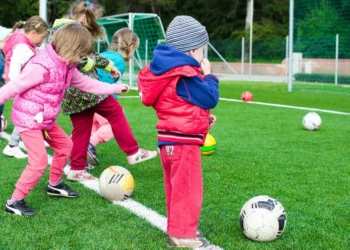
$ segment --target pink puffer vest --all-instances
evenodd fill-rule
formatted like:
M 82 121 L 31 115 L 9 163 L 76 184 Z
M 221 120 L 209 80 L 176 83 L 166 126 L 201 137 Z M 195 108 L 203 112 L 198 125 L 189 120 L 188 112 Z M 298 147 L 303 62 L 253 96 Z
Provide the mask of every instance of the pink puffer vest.
M 46 129 L 50 129 L 58 116 L 60 109 L 60 104 L 66 90 L 70 85 L 70 83 L 75 67 L 69 67 L 65 61 L 54 51 L 52 45 L 48 45 L 45 50 L 41 51 L 28 62 L 27 65 L 32 64 L 37 64 L 42 66 L 48 70 L 48 74 L 44 75 L 44 79 L 42 83 L 16 96 L 15 99 L 12 112 L 12 120 L 15 125 L 23 128 L 43 130 Z M 38 123 L 34 118 L 39 112 L 43 112 L 43 123 Z
M 3 50 L 5 54 L 6 58 L 5 76 L 7 82 L 10 81 L 8 74 L 9 74 L 9 68 L 15 46 L 19 44 L 26 44 L 36 55 L 36 51 L 35 47 L 29 40 L 21 30 L 17 30 L 11 35 L 10 35 L 8 39 L 4 45 L 4 49 Z

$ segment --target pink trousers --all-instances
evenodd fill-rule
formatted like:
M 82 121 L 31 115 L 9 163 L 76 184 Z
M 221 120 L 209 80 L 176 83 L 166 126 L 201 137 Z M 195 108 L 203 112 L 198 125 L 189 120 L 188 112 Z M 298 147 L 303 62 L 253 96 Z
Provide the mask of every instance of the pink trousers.
M 201 160 L 200 147 L 199 145 L 166 145 L 161 147 L 160 151 L 161 159 L 164 171 L 164 180 L 166 195 L 166 202 L 168 222 L 167 227 L 168 236 L 180 238 L 196 238 L 196 232 L 198 225 L 202 206 L 203 196 L 203 186 Z
M 28 164 L 22 173 L 20 179 L 16 182 L 16 187 L 11 200 L 17 200 L 24 199 L 27 194 L 34 188 L 44 173 L 48 163 L 48 157 L 44 141 L 45 139 L 54 151 L 53 159 L 50 170 L 49 182 L 53 184 L 58 183 L 62 177 L 63 171 L 66 165 L 72 149 L 72 142 L 68 135 L 64 132 L 60 126 L 55 123 L 50 130 L 47 130 L 48 136 L 46 139 L 43 131 L 39 130 L 29 130 L 20 132 L 20 135 L 26 148 L 28 155 Z
M 90 141 L 95 146 L 96 146 L 101 143 L 107 142 L 114 137 L 113 133 L 112 128 L 107 119 L 96 113 L 95 112 L 93 119 L 93 123 Z

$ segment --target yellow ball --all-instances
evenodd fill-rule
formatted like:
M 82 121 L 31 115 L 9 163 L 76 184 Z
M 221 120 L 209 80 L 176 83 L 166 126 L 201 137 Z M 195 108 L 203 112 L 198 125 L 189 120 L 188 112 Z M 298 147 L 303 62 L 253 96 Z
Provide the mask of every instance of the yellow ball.
M 216 141 L 214 137 L 212 135 L 208 134 L 207 134 L 204 146 L 203 146 L 200 148 L 202 156 L 203 155 L 212 155 L 216 148 Z
M 111 166 L 103 171 L 100 177 L 99 182 L 99 188 L 102 195 L 107 199 L 113 201 L 119 201 L 127 199 L 131 196 L 135 188 L 133 176 L 131 174 L 128 170 L 122 167 L 118 166 Z

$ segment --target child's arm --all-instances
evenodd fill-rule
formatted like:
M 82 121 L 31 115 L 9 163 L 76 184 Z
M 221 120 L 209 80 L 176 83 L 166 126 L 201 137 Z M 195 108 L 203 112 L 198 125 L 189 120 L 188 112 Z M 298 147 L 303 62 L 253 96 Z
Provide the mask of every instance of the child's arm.
M 2 104 L 13 97 L 14 97 L 18 94 L 22 93 L 31 88 L 43 82 L 44 80 L 44 75 L 48 73 L 46 69 L 39 65 L 27 65 L 23 70 L 19 77 L 15 78 L 15 79 L 10 81 L 6 84 L 0 89 L 0 104 Z
M 8 76 L 10 80 L 13 80 L 21 74 L 21 71 L 23 67 L 29 60 L 31 58 L 34 56 L 34 52 L 25 44 L 19 44 L 14 48 L 13 53 L 9 67 L 9 71 Z
M 203 80 L 200 76 L 194 77 L 185 77 L 181 78 L 177 86 L 177 94 L 183 99 L 193 104 L 206 109 L 210 109 L 214 108 L 217 104 L 219 99 L 219 95 L 218 84 L 219 80 L 213 75 L 211 73 L 211 66 L 209 61 L 204 58 L 201 62 L 201 68 L 204 75 Z
M 109 95 L 114 94 L 119 94 L 122 92 L 128 92 L 129 90 L 129 86 L 125 84 L 112 84 L 110 85 L 91 78 L 87 76 L 82 75 L 76 68 L 73 76 L 71 80 L 71 84 L 72 86 L 80 89 L 86 92 L 97 94 L 105 94 Z
M 217 104 L 219 99 L 219 95 L 218 84 L 219 80 L 212 74 L 205 75 L 203 81 L 199 76 L 193 77 L 184 77 L 180 78 L 179 82 L 176 87 L 177 93 L 182 99 L 200 107 L 206 109 L 213 109 Z
M 84 72 L 88 72 L 94 68 L 94 67 L 103 69 L 103 70 L 107 72 L 111 72 L 112 68 L 113 68 L 114 64 L 113 62 L 108 60 L 96 53 L 91 54 L 93 55 L 87 57 L 82 60 L 78 67 L 79 69 L 80 70 Z

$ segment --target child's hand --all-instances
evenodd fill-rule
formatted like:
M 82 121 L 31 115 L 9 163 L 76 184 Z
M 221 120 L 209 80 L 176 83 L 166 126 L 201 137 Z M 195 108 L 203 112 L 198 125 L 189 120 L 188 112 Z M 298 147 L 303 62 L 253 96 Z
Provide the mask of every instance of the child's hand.
M 112 77 L 112 78 L 116 78 L 121 76 L 121 74 L 118 69 L 114 66 L 113 67 L 110 72 Z
M 129 92 L 129 86 L 126 84 L 116 84 L 117 86 L 116 94 L 119 94 L 123 92 Z
M 209 60 L 205 58 L 203 58 L 200 64 L 204 75 L 210 74 L 211 72 L 211 66 Z
M 211 114 L 209 116 L 209 130 L 210 128 L 211 130 L 214 125 L 216 121 L 216 116 L 215 116 Z

